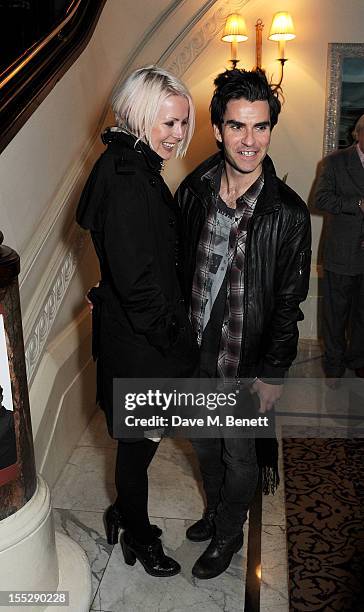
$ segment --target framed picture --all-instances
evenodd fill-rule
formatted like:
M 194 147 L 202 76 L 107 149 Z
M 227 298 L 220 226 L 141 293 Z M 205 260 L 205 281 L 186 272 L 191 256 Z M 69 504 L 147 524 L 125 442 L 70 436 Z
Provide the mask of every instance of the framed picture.
M 364 112 L 364 43 L 329 43 L 328 55 L 327 92 L 324 143 L 324 156 L 338 148 L 343 148 L 353 143 L 351 133 L 357 120 Z

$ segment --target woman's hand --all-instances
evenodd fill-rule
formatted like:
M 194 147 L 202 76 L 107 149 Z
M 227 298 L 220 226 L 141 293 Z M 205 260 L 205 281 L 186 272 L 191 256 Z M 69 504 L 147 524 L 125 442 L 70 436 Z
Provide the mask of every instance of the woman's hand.
M 92 313 L 93 308 L 93 304 L 89 297 L 89 292 L 90 292 L 92 288 L 96 288 L 99 287 L 100 283 L 100 280 L 98 283 L 88 290 L 86 294 L 85 295 L 85 299 L 87 303 L 89 310 L 90 313 Z

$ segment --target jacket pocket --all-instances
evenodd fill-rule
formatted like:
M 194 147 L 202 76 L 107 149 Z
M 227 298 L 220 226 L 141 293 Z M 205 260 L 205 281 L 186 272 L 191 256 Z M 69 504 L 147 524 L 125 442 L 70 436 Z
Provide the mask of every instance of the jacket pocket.
M 299 284 L 298 288 L 300 293 L 307 295 L 309 287 L 310 270 L 311 260 L 311 249 L 307 249 L 300 252 L 299 255 L 299 266 L 298 270 Z
M 174 324 L 173 327 L 173 333 L 171 339 L 171 353 L 178 359 L 185 360 L 194 359 L 198 352 L 198 348 L 197 341 L 187 314 L 184 305 L 182 304 L 177 307 L 172 318 Z

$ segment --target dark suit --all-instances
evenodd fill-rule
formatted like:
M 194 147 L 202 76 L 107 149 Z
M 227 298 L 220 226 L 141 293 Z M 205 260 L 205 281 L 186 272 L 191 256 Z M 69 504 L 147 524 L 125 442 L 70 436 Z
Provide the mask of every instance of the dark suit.
M 344 374 L 346 364 L 353 369 L 364 367 L 364 215 L 359 206 L 359 200 L 364 197 L 364 170 L 356 146 L 356 144 L 346 149 L 337 151 L 324 158 L 320 169 L 315 194 L 316 207 L 328 213 L 324 250 L 324 280 L 323 284 L 324 314 L 325 370 L 327 375 L 334 377 Z M 349 338 L 348 348 L 346 344 L 346 334 Z

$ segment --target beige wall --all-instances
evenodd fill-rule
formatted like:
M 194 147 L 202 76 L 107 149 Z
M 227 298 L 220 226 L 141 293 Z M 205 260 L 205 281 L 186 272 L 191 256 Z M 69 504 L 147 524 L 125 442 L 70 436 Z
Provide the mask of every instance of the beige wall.
M 267 40 L 273 14 L 281 9 L 290 11 L 294 19 L 297 36 L 295 40 L 288 43 L 286 55 L 290 60 L 286 63 L 283 89 L 285 100 L 277 127 L 273 131 L 270 151 L 279 177 L 288 173 L 287 183 L 307 202 L 315 177 L 317 164 L 323 155 L 323 142 L 326 96 L 326 74 L 328 42 L 363 42 L 364 4 L 362 0 L 290 0 L 273 0 L 269 3 L 262 0 L 250 0 L 246 4 L 242 13 L 245 17 L 250 38 L 247 42 L 239 44 L 240 67 L 251 68 L 255 62 L 255 25 L 257 18 L 261 18 L 265 26 L 263 33 L 263 65 L 269 75 L 278 75 L 277 44 Z M 181 179 L 198 163 L 216 150 L 209 119 L 208 107 L 213 89 L 212 85 L 214 77 L 227 66 L 230 48 L 216 36 L 202 54 L 198 56 L 183 76 L 191 91 L 197 106 L 197 128 L 186 160 L 170 162 L 164 174 L 172 189 L 176 188 Z M 320 332 L 320 303 L 321 299 L 320 280 L 321 271 L 316 264 L 322 225 L 322 216 L 312 213 L 313 248 L 311 278 L 308 298 L 302 307 L 306 319 L 300 324 L 300 337 L 316 339 Z
M 108 100 L 113 87 L 134 56 L 143 40 L 148 37 L 152 40 L 163 16 L 181 20 L 178 11 L 180 1 L 108 0 L 90 42 L 85 50 L 3 152 L 0 158 L 0 228 L 5 236 L 5 243 L 16 249 L 21 257 L 20 287 L 35 449 L 38 468 L 53 482 L 95 408 L 94 368 L 90 356 L 90 315 L 85 310 L 84 292 L 98 277 L 97 266 L 88 246 L 88 241 L 74 224 L 73 218 L 79 195 L 93 162 L 102 150 L 100 132 L 107 119 Z M 155 61 L 165 49 L 161 39 L 149 61 Z M 176 30 L 170 28 L 171 40 Z M 192 5 L 193 0 L 181 4 Z
M 255 61 L 254 50 L 255 33 L 254 26 L 259 16 L 265 25 L 263 33 L 263 64 L 269 75 L 278 75 L 277 44 L 267 40 L 272 16 L 278 10 L 289 10 L 294 18 L 297 36 L 295 40 L 287 44 L 287 56 L 290 60 L 286 63 L 283 87 L 285 100 L 279 122 L 272 135 L 271 152 L 279 177 L 288 172 L 288 183 L 307 201 L 315 174 L 318 161 L 322 158 L 325 108 L 327 51 L 329 42 L 362 42 L 364 38 L 364 2 L 359 0 L 272 0 L 268 3 L 262 0 L 249 0 L 243 11 L 250 37 L 247 42 L 239 44 L 240 67 L 252 67 Z M 213 77 L 228 64 L 230 46 L 216 38 L 183 75 L 191 90 L 197 105 L 197 127 L 187 161 L 176 162 L 167 169 L 166 176 L 172 187 L 176 186 L 186 171 L 192 169 L 195 164 L 215 150 L 207 109 L 211 97 Z M 313 257 L 315 262 L 321 227 L 321 217 L 313 217 Z
M 42 240 L 39 230 L 42 225 L 55 231 L 59 240 L 64 239 L 64 230 L 70 223 L 68 213 L 63 220 L 59 218 L 70 198 L 70 190 L 78 189 L 77 180 L 79 174 L 83 184 L 86 158 L 90 155 L 94 158 L 102 148 L 95 143 L 97 127 L 103 120 L 108 98 L 132 50 L 161 12 L 170 3 L 163 0 L 153 0 L 153 2 L 108 0 L 89 44 L 84 52 L 63 77 L 0 156 L 0 194 L 1 228 L 9 244 L 26 260 L 33 242 Z M 34 290 L 34 282 L 27 287 L 22 274 L 22 296 L 24 309 L 28 307 L 30 298 Z M 35 284 L 44 270 L 44 261 L 38 251 L 39 258 Z

